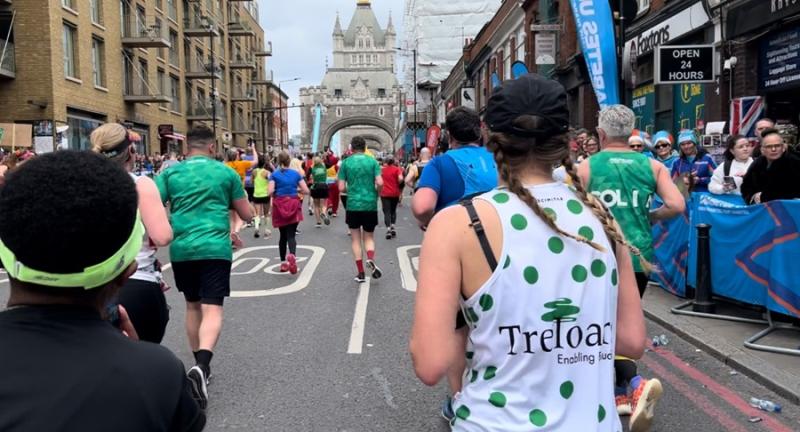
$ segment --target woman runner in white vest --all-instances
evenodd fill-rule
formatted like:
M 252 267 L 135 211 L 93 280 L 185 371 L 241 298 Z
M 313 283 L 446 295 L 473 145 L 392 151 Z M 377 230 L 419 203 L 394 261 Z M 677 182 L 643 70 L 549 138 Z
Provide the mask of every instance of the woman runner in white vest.
M 492 133 L 486 147 L 494 153 L 500 175 L 500 188 L 438 213 L 428 228 L 421 250 L 418 288 L 410 347 L 417 376 L 427 385 L 436 385 L 459 355 L 467 358 L 462 389 L 453 400 L 456 417 L 450 422 L 454 431 L 622 431 L 614 400 L 614 353 L 639 359 L 645 347 L 645 326 L 631 261 L 623 235 L 607 210 L 586 192 L 573 174 L 574 189 L 552 180 L 552 168 L 568 158 L 568 114 L 565 89 L 556 82 L 531 73 L 494 90 L 484 117 Z M 470 328 L 467 352 L 459 349 L 454 331 L 458 309 L 462 309 Z

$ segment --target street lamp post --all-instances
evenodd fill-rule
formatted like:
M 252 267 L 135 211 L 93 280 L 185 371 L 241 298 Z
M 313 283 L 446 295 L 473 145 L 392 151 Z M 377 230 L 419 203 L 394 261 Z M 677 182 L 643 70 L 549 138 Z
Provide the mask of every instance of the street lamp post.
M 297 81 L 301 79 L 299 76 L 294 78 L 285 80 L 278 81 L 279 99 L 279 116 L 280 142 L 280 146 L 283 151 L 284 148 L 283 125 L 283 102 L 281 86 L 282 83 L 287 82 Z

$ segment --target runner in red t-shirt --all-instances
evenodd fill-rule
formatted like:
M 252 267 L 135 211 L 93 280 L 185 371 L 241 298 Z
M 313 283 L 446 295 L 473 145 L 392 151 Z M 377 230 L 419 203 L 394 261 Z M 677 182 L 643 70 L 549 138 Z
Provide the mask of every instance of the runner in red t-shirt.
M 390 156 L 384 160 L 385 164 L 382 169 L 381 173 L 384 185 L 380 193 L 385 223 L 387 228 L 386 239 L 390 239 L 396 237 L 395 225 L 397 216 L 396 211 L 400 199 L 401 191 L 400 185 L 403 183 L 403 170 L 395 164 L 394 158 Z

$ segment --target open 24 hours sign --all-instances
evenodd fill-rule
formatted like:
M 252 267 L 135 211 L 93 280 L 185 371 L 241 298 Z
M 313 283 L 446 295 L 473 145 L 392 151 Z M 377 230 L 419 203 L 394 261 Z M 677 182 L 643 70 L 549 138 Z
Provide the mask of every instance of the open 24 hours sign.
M 686 45 L 682 46 L 658 46 L 655 58 L 655 84 L 712 83 L 715 79 L 715 48 L 710 45 Z

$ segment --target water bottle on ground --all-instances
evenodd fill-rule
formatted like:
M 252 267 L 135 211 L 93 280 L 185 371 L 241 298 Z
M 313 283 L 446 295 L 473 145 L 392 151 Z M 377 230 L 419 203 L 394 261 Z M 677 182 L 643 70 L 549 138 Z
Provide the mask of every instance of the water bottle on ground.
M 750 401 L 750 405 L 763 411 L 781 413 L 781 405 L 768 400 L 760 399 L 751 396 Z

